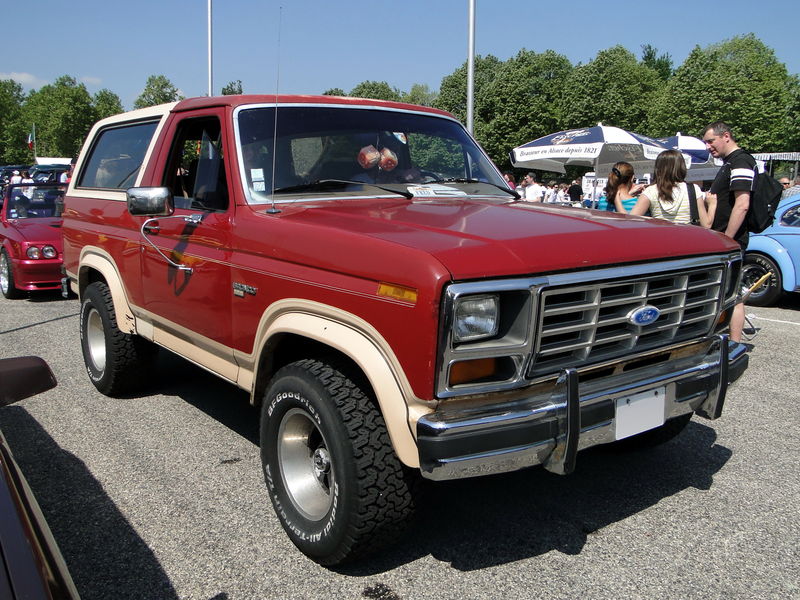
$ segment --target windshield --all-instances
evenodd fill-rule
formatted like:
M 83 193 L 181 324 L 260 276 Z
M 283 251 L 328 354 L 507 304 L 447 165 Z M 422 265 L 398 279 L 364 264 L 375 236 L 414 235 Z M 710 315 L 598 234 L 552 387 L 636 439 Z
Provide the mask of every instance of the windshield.
M 14 219 L 26 219 L 56 217 L 61 216 L 63 209 L 63 201 L 66 185 L 28 185 L 24 184 L 9 186 L 7 194 L 7 206 L 3 207 L 7 218 Z
M 248 200 L 253 203 L 271 202 L 274 193 L 274 202 L 297 201 L 298 193 L 304 197 L 314 194 L 314 199 L 397 193 L 405 195 L 423 189 L 424 184 L 437 184 L 423 195 L 434 195 L 437 189 L 454 192 L 502 195 L 507 187 L 498 171 L 459 123 L 448 118 L 411 112 L 344 107 L 291 106 L 278 108 L 276 137 L 274 133 L 276 120 L 274 107 L 245 108 L 238 112 L 237 119 L 240 169 Z

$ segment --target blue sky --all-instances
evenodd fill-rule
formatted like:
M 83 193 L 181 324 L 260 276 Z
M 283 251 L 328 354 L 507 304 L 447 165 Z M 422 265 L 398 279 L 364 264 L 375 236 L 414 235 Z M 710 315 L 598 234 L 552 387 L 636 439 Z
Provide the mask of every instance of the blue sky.
M 281 93 L 319 93 L 336 86 L 348 91 L 363 80 L 385 81 L 405 92 L 416 82 L 438 90 L 442 78 L 464 63 L 467 55 L 468 0 L 214 0 L 214 93 L 229 81 L 241 79 L 245 93 L 274 93 L 278 80 L 277 62 L 280 56 L 279 89 Z M 32 10 L 4 12 L 0 78 L 18 80 L 26 90 L 36 89 L 66 73 L 85 83 L 91 94 L 105 87 L 118 94 L 129 110 L 151 74 L 165 74 L 187 97 L 207 94 L 207 0 L 80 0 L 70 3 L 38 0 Z M 476 53 L 506 59 L 524 48 L 540 52 L 551 49 L 567 56 L 573 63 L 590 61 L 598 51 L 620 43 L 639 56 L 644 43 L 670 54 L 677 67 L 696 45 L 704 46 L 753 31 L 795 75 L 800 72 L 796 0 L 643 2 L 583 0 L 562 1 L 512 0 L 477 0 Z M 277 40 L 279 18 L 281 22 L 279 54 Z

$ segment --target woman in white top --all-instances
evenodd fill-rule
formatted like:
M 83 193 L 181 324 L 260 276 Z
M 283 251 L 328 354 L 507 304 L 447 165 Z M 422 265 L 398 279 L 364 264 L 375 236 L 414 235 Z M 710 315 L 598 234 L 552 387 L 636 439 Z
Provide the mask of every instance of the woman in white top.
M 684 181 L 687 171 L 683 156 L 678 150 L 667 150 L 658 155 L 655 164 L 655 183 L 644 190 L 629 214 L 638 215 L 644 215 L 649 210 L 653 217 L 667 220 L 677 223 L 688 224 L 692 221 L 689 195 L 687 185 Z M 713 220 L 716 205 L 713 197 L 709 196 L 710 207 L 706 205 L 706 199 L 697 185 L 691 183 L 694 187 L 699 220 L 699 225 L 709 229 Z

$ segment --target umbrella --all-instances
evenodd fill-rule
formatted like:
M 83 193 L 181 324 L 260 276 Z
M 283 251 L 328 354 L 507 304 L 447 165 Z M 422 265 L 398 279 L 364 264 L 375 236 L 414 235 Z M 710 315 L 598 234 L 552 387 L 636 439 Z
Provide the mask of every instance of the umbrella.
M 563 131 L 539 138 L 513 149 L 510 159 L 513 165 L 518 168 L 526 168 L 565 173 L 565 166 L 582 166 L 594 168 L 595 172 L 599 173 L 610 169 L 615 162 L 624 161 L 630 163 L 637 172 L 652 170 L 656 156 L 669 147 L 654 139 L 619 128 L 598 124 L 597 126 Z M 690 159 L 686 156 L 687 166 Z
M 710 154 L 706 148 L 705 143 L 698 138 L 682 134 L 678 131 L 676 135 L 664 138 L 658 138 L 658 141 L 669 148 L 678 150 L 691 157 L 691 165 L 705 164 L 709 162 Z
M 704 142 L 700 139 L 692 136 L 684 135 L 677 131 L 676 135 L 665 138 L 658 138 L 658 141 L 670 148 L 676 149 L 691 157 L 689 168 L 686 179 L 689 181 L 694 181 L 713 180 L 722 163 L 721 159 L 714 159 L 707 150 Z

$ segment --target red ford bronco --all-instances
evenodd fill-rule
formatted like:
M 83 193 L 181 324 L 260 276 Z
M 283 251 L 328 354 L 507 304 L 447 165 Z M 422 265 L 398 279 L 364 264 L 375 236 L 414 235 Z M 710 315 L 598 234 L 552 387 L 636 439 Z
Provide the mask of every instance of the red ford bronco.
M 252 403 L 261 407 L 260 445 L 267 490 L 288 537 L 307 555 L 325 566 L 352 560 L 391 540 L 414 510 L 418 477 L 441 480 L 504 472 L 539 464 L 556 473 L 570 473 L 579 449 L 627 438 L 649 445 L 677 436 L 694 414 L 713 419 L 720 416 L 728 384 L 740 377 L 749 362 L 743 345 L 730 342 L 725 332 L 739 289 L 741 255 L 737 244 L 721 235 L 696 227 L 582 209 L 521 202 L 471 136 L 450 114 L 430 108 L 363 99 L 297 96 L 227 96 L 190 99 L 110 117 L 96 124 L 84 145 L 67 193 L 63 218 L 65 285 L 81 297 L 80 334 L 87 373 L 98 390 L 111 396 L 130 393 L 159 346 L 170 350 L 250 392 Z

